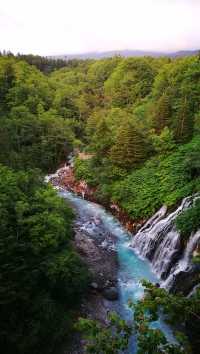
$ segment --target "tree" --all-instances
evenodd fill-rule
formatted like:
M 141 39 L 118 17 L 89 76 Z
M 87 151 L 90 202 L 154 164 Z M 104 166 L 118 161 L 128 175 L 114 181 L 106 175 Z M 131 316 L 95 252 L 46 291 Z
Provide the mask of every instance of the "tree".
M 188 101 L 187 97 L 185 97 L 181 100 L 180 105 L 180 107 L 178 111 L 177 118 L 177 124 L 175 134 L 176 139 L 179 143 L 181 142 L 185 142 L 190 138 L 192 137 L 193 133 L 194 118 L 191 115 L 189 108 Z
M 7 94 L 8 96 L 9 91 L 13 85 L 15 77 L 14 74 L 14 62 L 13 60 L 9 60 L 5 58 L 0 58 L 0 97 L 1 102 L 0 109 L 0 117 L 4 115 L 8 112 L 8 99 Z
M 155 108 L 155 117 L 154 115 L 156 131 L 159 132 L 160 132 L 166 127 L 168 127 L 168 129 L 171 125 L 172 114 L 171 103 L 171 99 L 169 95 L 165 92 L 158 100 L 158 101 Z
M 153 323 L 159 319 L 160 310 L 164 312 L 166 320 L 175 326 L 180 327 L 180 323 L 185 324 L 192 316 L 196 316 L 199 322 L 199 300 L 200 294 L 199 290 L 192 298 L 185 298 L 180 295 L 176 295 L 168 294 L 166 290 L 158 287 L 143 280 L 144 292 L 144 297 L 136 303 L 130 303 L 130 306 L 133 310 L 133 321 L 128 323 L 116 314 L 112 313 L 108 315 L 109 324 L 105 329 L 97 322 L 86 319 L 80 319 L 77 327 L 83 334 L 86 341 L 86 352 L 89 353 L 116 354 L 127 349 L 130 343 L 130 338 L 134 333 L 137 337 L 137 354 L 188 354 L 192 353 L 187 337 L 184 333 L 178 332 L 175 333 L 177 343 L 170 343 L 167 339 L 165 335 L 160 329 L 152 327 Z
M 192 137 L 193 131 L 194 118 L 199 110 L 199 99 L 200 85 L 199 76 L 200 72 L 198 57 L 199 56 L 180 58 L 164 66 L 155 79 L 152 92 L 156 111 L 158 112 L 157 129 L 159 129 L 159 121 L 161 125 L 161 130 L 163 127 L 163 123 L 165 124 L 167 118 L 168 127 L 173 130 L 177 142 L 185 142 Z M 160 108 L 156 109 L 157 103 L 161 102 L 161 113 L 163 109 L 166 114 L 159 115 Z M 162 123 L 162 116 L 165 118 Z M 165 98 L 163 103 L 163 94 Z M 170 121 L 168 121 L 170 117 Z
M 91 150 L 95 152 L 97 159 L 107 156 L 109 152 L 112 143 L 112 139 L 111 132 L 104 118 L 103 118 L 98 122 L 95 133 L 92 138 L 91 146 Z
M 126 58 L 121 61 L 108 79 L 105 83 L 105 92 L 107 99 L 111 102 L 112 106 L 124 108 L 124 107 L 132 105 L 136 103 L 150 93 L 153 80 L 155 72 L 152 66 L 148 61 L 147 58 Z
M 44 111 L 39 111 L 38 115 L 33 114 L 24 106 L 19 106 L 12 109 L 10 116 L 2 121 L 0 132 L 2 138 L 0 141 L 0 162 L 17 169 L 28 167 L 35 167 L 40 168 L 44 171 L 54 170 L 57 166 L 58 162 L 65 162 L 67 154 L 72 150 L 72 145 L 74 138 L 72 130 L 68 121 L 61 119 L 54 110 Z
M 156 152 L 162 154 L 160 153 L 166 154 L 164 153 L 169 153 L 173 150 L 174 150 L 176 146 L 175 141 L 173 136 L 173 132 L 169 130 L 170 129 L 166 126 L 161 132 L 160 135 L 154 134 L 154 130 L 151 135 L 153 146 Z
M 132 168 L 136 165 L 144 160 L 146 156 L 145 144 L 143 139 L 141 135 L 131 123 L 128 120 L 126 123 L 122 124 L 119 128 L 117 135 L 116 140 L 111 150 L 110 154 L 110 158 L 113 163 L 120 167 L 122 167 L 128 170 Z
M 196 232 L 200 227 L 200 200 L 198 199 L 194 202 L 193 206 L 186 210 L 182 213 L 176 218 L 176 224 L 177 228 L 180 232 L 182 237 L 187 241 L 191 235 L 191 234 Z
M 44 185 L 37 171 L 21 172 L 14 173 L 6 167 L 0 166 L 0 215 L 1 219 L 0 232 L 0 262 L 1 274 L 0 305 L 1 317 L 0 342 L 2 351 L 6 353 L 51 353 L 70 328 L 71 312 L 75 304 L 79 302 L 82 294 L 86 288 L 88 276 L 85 268 L 72 246 L 71 242 L 73 213 L 63 200 L 57 196 L 55 191 L 49 186 Z

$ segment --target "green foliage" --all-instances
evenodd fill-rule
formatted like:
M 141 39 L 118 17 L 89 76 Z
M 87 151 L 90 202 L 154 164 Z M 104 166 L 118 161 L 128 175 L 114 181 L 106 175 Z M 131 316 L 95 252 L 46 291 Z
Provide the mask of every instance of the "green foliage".
M 86 160 L 82 160 L 78 158 L 76 158 L 74 167 L 75 171 L 75 176 L 77 180 L 84 180 L 91 185 L 91 186 L 96 184 L 95 176 L 93 175 L 92 170 L 91 161 L 90 159 Z
M 198 199 L 197 199 L 192 207 L 186 210 L 182 213 L 176 218 L 176 225 L 178 229 L 181 233 L 182 237 L 185 237 L 183 238 L 188 239 L 190 236 L 192 232 L 196 232 L 199 229 L 200 225 L 200 200 Z
M 170 127 L 171 123 L 172 113 L 170 96 L 164 92 L 162 96 L 158 99 L 157 104 L 155 108 L 155 118 L 154 116 L 156 130 L 159 132 L 163 129 L 167 127 Z
M 188 343 L 188 334 L 177 330 L 179 328 L 184 328 L 183 326 L 195 316 L 199 319 L 200 302 L 199 301 L 200 293 L 198 290 L 194 296 L 187 298 L 181 295 L 174 295 L 170 294 L 165 290 L 143 280 L 144 292 L 144 297 L 136 303 L 130 303 L 133 313 L 133 322 L 128 323 L 122 319 L 116 314 L 111 313 L 108 317 L 109 323 L 107 327 L 103 327 L 97 322 L 86 319 L 80 319 L 77 327 L 83 334 L 86 341 L 86 351 L 89 353 L 100 353 L 104 354 L 111 353 L 111 354 L 118 353 L 128 348 L 130 339 L 134 333 L 137 337 L 137 354 L 187 354 L 191 353 L 191 349 Z M 177 344 L 168 341 L 163 332 L 159 329 L 154 327 L 154 322 L 158 320 L 161 310 L 166 320 L 176 329 L 175 335 L 177 340 Z
M 200 189 L 199 182 L 199 176 L 198 171 L 191 162 L 191 158 L 193 154 L 198 155 L 200 151 L 200 140 L 197 136 L 193 141 L 186 145 L 181 146 L 178 150 L 165 157 L 166 156 L 155 157 L 145 163 L 144 167 L 132 172 L 123 180 L 115 182 L 111 187 L 111 198 L 120 204 L 122 208 L 128 212 L 131 217 L 135 218 L 146 217 L 153 214 L 156 210 L 164 204 L 171 206 L 175 205 L 180 200 L 184 197 Z
M 49 188 L 45 188 L 35 172 L 25 173 L 29 168 L 39 168 L 44 172 L 53 170 L 64 161 L 73 148 L 81 147 L 92 155 L 91 159 L 82 161 L 78 159 L 75 164 L 76 178 L 85 180 L 95 188 L 98 200 L 107 203 L 114 201 L 133 218 L 144 218 L 152 214 L 164 203 L 172 208 L 181 198 L 200 190 L 200 142 L 199 131 L 200 68 L 198 56 L 174 59 L 164 58 L 123 58 L 117 57 L 95 61 L 91 60 L 82 61 L 74 60 L 66 62 L 50 60 L 36 56 L 16 56 L 9 53 L 0 55 L 0 162 L 18 171 L 14 173 L 2 166 L 0 170 L 0 209 L 1 223 L 0 260 L 2 268 L 1 288 L 2 294 L 3 343 L 1 347 L 4 352 L 53 352 L 56 344 L 69 327 L 71 316 L 70 309 L 74 300 L 77 302 L 86 283 L 86 273 L 70 242 L 72 215 L 68 208 Z M 135 319 L 138 324 L 139 349 L 141 353 L 178 353 L 178 349 L 169 345 L 161 332 L 149 326 L 150 318 L 143 313 L 141 324 L 139 316 Z M 99 349 L 103 342 L 105 354 L 114 353 L 126 346 L 129 329 L 124 322 L 118 325 L 121 319 L 115 318 L 112 323 L 112 329 L 107 342 L 105 331 L 98 343 Z M 185 238 L 199 227 L 199 205 L 197 204 L 176 221 Z M 118 338 L 112 339 L 113 331 L 118 334 Z M 179 308 L 171 307 L 174 313 L 178 312 Z M 173 302 L 173 298 L 167 298 L 168 302 Z M 180 308 L 186 305 L 182 300 Z
M 72 148 L 72 144 L 74 137 L 68 122 L 59 118 L 55 111 L 42 112 L 36 116 L 29 112 L 25 106 L 22 106 L 13 108 L 10 116 L 2 121 L 0 133 L 0 162 L 17 169 L 29 167 L 35 167 L 40 168 L 44 171 L 47 171 L 55 169 L 59 161 L 63 161 Z
M 130 325 L 126 323 L 126 321 L 122 319 L 115 313 L 110 313 L 108 316 L 109 324 L 109 328 L 102 328 L 98 322 L 81 318 L 78 323 L 76 327 L 80 331 L 84 333 L 84 337 L 87 341 L 86 348 L 87 353 L 117 354 L 119 350 L 123 350 L 127 349 L 129 338 L 132 332 L 132 329 Z
M 193 134 L 193 127 L 194 121 L 192 117 L 191 119 L 190 112 L 190 105 L 188 104 L 188 100 L 190 100 L 185 96 L 182 100 L 180 104 L 180 107 L 177 116 L 177 121 L 176 134 L 176 138 L 178 142 L 184 142 L 188 140 Z
M 95 133 L 92 138 L 91 143 L 91 150 L 95 152 L 95 155 L 97 159 L 101 160 L 101 159 L 109 154 L 109 151 L 112 145 L 111 132 L 105 119 L 102 119 L 98 122 Z
M 176 146 L 175 143 L 172 131 L 171 132 L 167 126 L 165 126 L 165 128 L 161 131 L 160 135 L 157 135 L 152 132 L 153 133 L 151 139 L 152 137 L 152 141 L 153 147 L 157 153 L 162 154 L 169 153 L 173 150 L 174 150 Z
M 131 105 L 135 103 L 139 100 L 143 98 L 150 93 L 153 80 L 155 73 L 154 69 L 149 62 L 147 58 L 124 58 L 119 64 L 112 74 L 105 83 L 105 92 L 112 105 L 116 107 L 123 107 Z
M 176 138 L 178 142 L 183 142 L 188 140 L 193 135 L 194 116 L 199 110 L 199 103 L 200 82 L 199 77 L 200 71 L 198 55 L 194 57 L 188 57 L 175 60 L 168 64 L 163 66 L 155 80 L 152 92 L 154 98 L 158 103 L 157 115 L 157 127 L 163 128 L 164 124 L 173 129 Z M 162 107 L 159 107 L 160 103 Z
M 28 64 L 36 66 L 40 71 L 46 74 L 48 74 L 53 71 L 57 69 L 59 69 L 63 67 L 68 66 L 70 67 L 76 64 L 76 61 L 70 60 L 68 61 L 60 59 L 55 59 L 46 57 L 42 57 L 38 55 L 34 55 L 30 54 L 26 55 L 22 54 L 17 54 L 16 58 L 20 60 L 26 61 Z M 14 55 L 14 54 L 10 52 L 5 52 L 5 50 L 2 54 L 0 51 L 0 56 L 6 56 L 10 58 L 15 56 Z
M 21 61 L 15 61 L 14 58 L 8 58 L 0 57 L 0 86 L 1 100 L 0 117 L 1 121 L 0 136 L 0 162 L 16 169 L 21 169 L 29 167 L 35 167 L 40 168 L 44 171 L 54 170 L 59 162 L 65 161 L 66 156 L 72 149 L 72 145 L 74 138 L 73 128 L 68 121 L 63 119 L 55 109 L 49 108 L 52 104 L 53 92 L 46 77 L 36 69 Z
M 115 143 L 112 147 L 110 154 L 110 158 L 114 165 L 127 169 L 127 170 L 132 168 L 139 163 L 145 160 L 147 153 L 145 150 L 145 144 L 144 139 L 141 134 L 131 123 L 132 122 L 127 121 L 126 123 L 122 124 L 119 128 Z
M 0 166 L 0 215 L 1 219 L 0 234 L 0 251 L 1 285 L 0 294 L 1 322 L 0 338 L 2 351 L 7 353 L 12 352 L 18 353 L 45 352 L 50 353 L 69 329 L 71 314 L 74 304 L 78 303 L 87 284 L 87 273 L 79 258 L 71 246 L 73 213 L 62 199 L 58 197 L 53 189 L 44 185 L 36 171 L 14 173 L 6 167 Z
M 97 105 L 103 106 L 104 104 L 104 100 L 106 99 L 104 93 L 104 84 L 109 77 L 117 66 L 121 59 L 120 57 L 115 57 L 113 58 L 107 58 L 100 60 L 95 61 L 89 68 L 87 78 L 90 87 L 92 87 L 95 97 L 98 102 Z
M 94 178 L 90 178 L 92 185 L 97 184 L 97 197 L 107 201 L 111 200 L 118 203 L 129 215 L 135 218 L 146 217 L 150 215 L 165 202 L 169 206 L 173 206 L 183 197 L 199 189 L 199 178 L 200 172 L 198 123 L 199 109 L 199 60 L 197 56 L 172 60 L 145 58 L 134 58 L 120 59 L 112 68 L 112 73 L 108 74 L 107 68 L 112 66 L 112 61 L 93 63 L 86 76 L 91 75 L 91 95 L 96 97 L 94 85 L 95 75 L 102 77 L 102 81 L 98 78 L 98 91 L 102 93 L 101 104 L 96 103 L 95 109 L 90 110 L 86 124 L 87 148 L 93 155 L 92 160 L 87 166 L 87 175 L 93 174 Z M 190 144 L 179 148 L 179 144 L 184 144 L 193 137 L 193 127 L 195 127 L 196 140 Z M 104 91 L 101 89 L 104 81 Z M 150 157 L 149 161 L 145 161 Z

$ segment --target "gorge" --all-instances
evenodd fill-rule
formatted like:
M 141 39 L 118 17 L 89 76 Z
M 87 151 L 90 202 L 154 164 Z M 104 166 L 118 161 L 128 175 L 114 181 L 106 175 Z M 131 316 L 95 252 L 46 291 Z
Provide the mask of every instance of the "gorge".
M 106 323 L 106 313 L 113 310 L 117 311 L 125 319 L 130 320 L 132 312 L 128 305 L 131 299 L 134 303 L 143 296 L 143 288 L 140 282 L 144 279 L 165 288 L 174 293 L 181 292 L 185 295 L 189 295 L 199 281 L 199 267 L 192 264 L 191 260 L 194 252 L 198 247 L 200 239 L 200 232 L 192 233 L 187 243 L 183 246 L 180 233 L 176 228 L 175 223 L 175 219 L 183 211 L 191 207 L 200 196 L 197 194 L 191 197 L 184 198 L 180 206 L 170 213 L 165 205 L 149 219 L 134 235 L 126 230 L 118 220 L 101 206 L 84 198 L 85 194 L 75 188 L 75 194 L 71 185 L 71 191 L 62 185 L 63 177 L 63 173 L 69 170 L 69 166 L 65 166 L 52 175 L 46 177 L 46 182 L 51 181 L 60 196 L 68 201 L 76 211 L 75 231 L 77 246 L 83 254 L 83 261 L 88 257 L 87 243 L 89 239 L 89 248 L 91 248 L 91 252 L 89 266 L 93 273 L 93 282 L 91 286 L 100 297 L 95 303 L 95 307 L 89 316 Z M 168 340 L 173 342 L 174 338 L 171 329 L 161 318 L 152 325 L 163 330 Z M 136 342 L 134 338 L 132 339 L 128 353 L 136 352 Z M 117 289 L 118 295 L 111 298 L 107 298 L 106 293 L 110 290 Z M 91 268 L 96 268 L 95 261 L 96 256 L 99 267 L 95 270 Z M 86 247 L 86 248 L 79 245 L 80 240 Z M 87 189 L 87 185 L 82 182 L 83 187 Z M 97 252 L 93 246 L 93 242 L 97 247 Z M 94 303 L 90 304 L 90 310 Z M 101 277 L 97 276 L 100 271 Z M 98 249 L 104 251 L 99 253 Z M 107 300 L 118 300 L 114 302 Z M 112 262 L 115 257 L 116 261 Z
M 81 340 L 89 340 L 83 330 L 90 328 L 96 337 L 92 339 L 93 353 L 114 354 L 124 352 L 133 333 L 137 336 L 137 354 L 197 354 L 199 348 L 200 308 L 199 270 L 200 264 L 199 230 L 200 226 L 200 109 L 200 74 L 199 55 L 181 58 L 115 57 L 98 60 L 71 60 L 66 62 L 29 55 L 16 55 L 4 51 L 0 56 L 0 113 L 1 121 L 0 138 L 0 262 L 1 272 L 0 303 L 1 321 L 0 338 L 1 348 L 4 353 L 51 354 L 79 354 Z M 165 338 L 171 336 L 171 332 L 161 320 L 161 311 L 172 328 L 177 328 L 181 335 L 177 337 L 178 347 Z M 78 337 L 73 350 L 58 352 L 62 342 L 70 342 L 75 331 Z M 118 317 L 111 320 L 109 316 L 111 310 L 118 311 Z M 78 329 L 79 319 L 82 318 L 82 328 Z M 124 325 L 128 335 L 123 337 Z M 135 338 L 131 346 L 135 349 Z

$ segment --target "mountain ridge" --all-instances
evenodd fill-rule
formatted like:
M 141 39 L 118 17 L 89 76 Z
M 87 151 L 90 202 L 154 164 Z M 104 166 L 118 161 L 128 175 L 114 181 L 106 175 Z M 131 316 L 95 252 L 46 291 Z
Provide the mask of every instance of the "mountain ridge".
M 180 57 L 192 55 L 196 55 L 198 54 L 200 50 L 182 50 L 174 52 L 169 52 L 156 51 L 134 50 L 127 49 L 125 50 L 121 50 L 105 51 L 99 52 L 101 51 L 88 52 L 75 54 L 71 54 L 53 55 L 47 57 L 51 58 L 68 60 L 71 59 L 98 59 L 107 58 L 119 55 L 119 56 L 128 57 L 140 57 L 144 56 L 161 57 L 163 56 L 168 57 Z

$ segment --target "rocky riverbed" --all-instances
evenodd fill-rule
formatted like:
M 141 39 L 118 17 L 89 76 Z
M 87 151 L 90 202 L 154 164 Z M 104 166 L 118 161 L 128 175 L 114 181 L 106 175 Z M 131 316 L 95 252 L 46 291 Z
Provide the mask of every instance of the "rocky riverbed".
M 74 243 L 77 250 L 84 262 L 86 263 L 91 274 L 91 283 L 90 285 L 91 293 L 101 295 L 108 300 L 118 300 L 117 285 L 117 273 L 118 267 L 116 249 L 116 238 L 104 228 L 103 222 L 99 219 L 92 216 L 89 219 L 87 214 L 87 221 L 80 215 L 76 220 L 74 229 L 75 233 Z
M 89 201 L 96 202 L 98 203 L 99 201 L 96 196 L 96 188 L 90 186 L 83 180 L 76 180 L 75 176 L 74 171 L 73 165 L 65 165 L 58 170 L 54 175 L 51 175 L 51 181 L 52 185 L 61 187 L 76 194 L 77 195 Z M 120 221 L 129 232 L 135 232 L 145 223 L 145 219 L 137 220 L 133 220 L 129 217 L 125 211 L 124 211 L 115 203 L 102 204 L 102 201 L 99 202 Z
M 92 211 L 85 208 L 81 205 L 80 208 L 70 200 L 68 194 L 66 198 L 74 209 L 76 214 L 74 225 L 74 245 L 83 261 L 87 266 L 91 275 L 90 284 L 87 295 L 83 301 L 79 316 L 89 318 L 100 321 L 103 325 L 107 325 L 107 316 L 108 312 L 118 310 L 119 306 L 118 279 L 118 260 L 116 248 L 117 237 L 110 232 L 103 223 L 102 219 L 95 215 L 93 209 Z M 72 341 L 70 348 L 64 349 L 63 354 L 80 354 L 84 352 L 82 339 L 76 334 Z M 61 195 L 65 197 L 66 188 L 55 185 Z M 81 199 L 79 201 L 81 204 Z
M 77 204 L 70 200 L 69 195 L 65 197 L 70 204 L 75 211 L 76 216 L 74 224 L 74 245 L 83 261 L 88 267 L 91 277 L 88 293 L 81 306 L 80 316 L 100 321 L 103 325 L 107 325 L 107 315 L 109 311 L 118 310 L 119 304 L 118 283 L 117 285 L 118 265 L 116 246 L 117 239 L 115 235 L 108 231 L 101 219 L 92 212 L 81 207 L 77 207 Z M 91 190 L 84 181 L 76 181 L 74 175 L 72 166 L 64 166 L 58 170 L 55 174 L 48 177 L 47 178 L 63 197 L 65 193 L 71 192 L 76 195 L 89 199 L 90 201 L 94 201 L 94 190 Z M 64 350 L 63 354 L 79 354 L 84 353 L 82 340 L 75 335 L 70 348 Z

